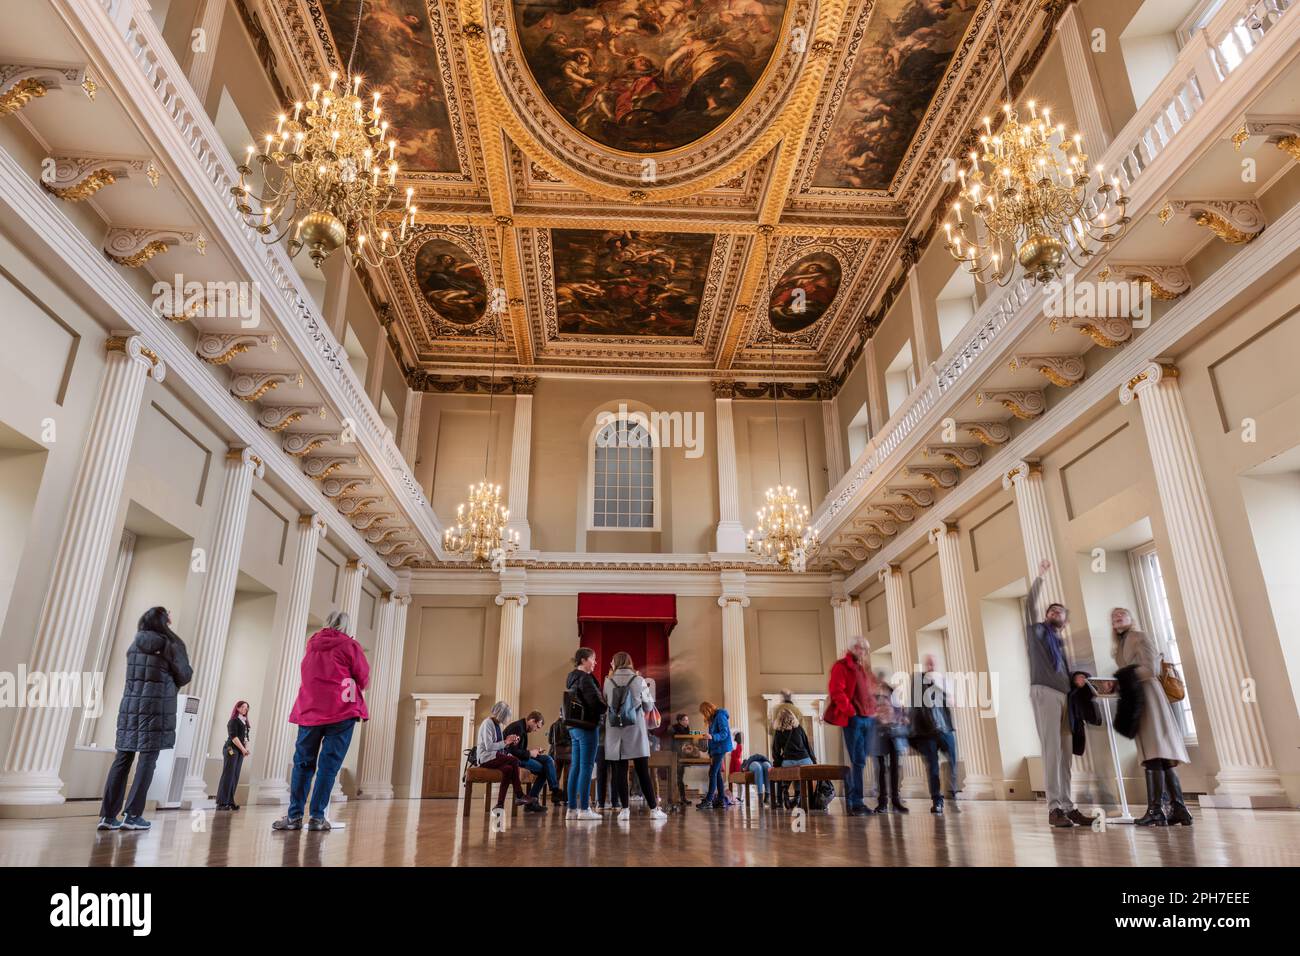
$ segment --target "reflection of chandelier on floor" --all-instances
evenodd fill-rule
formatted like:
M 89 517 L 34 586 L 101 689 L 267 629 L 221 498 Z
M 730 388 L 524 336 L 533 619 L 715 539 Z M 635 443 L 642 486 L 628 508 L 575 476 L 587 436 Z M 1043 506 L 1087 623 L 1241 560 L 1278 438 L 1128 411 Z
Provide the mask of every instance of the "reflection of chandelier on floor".
M 1007 101 L 1003 106 L 1004 122 L 995 133 L 990 118 L 984 117 L 979 149 L 969 152 L 969 165 L 956 171 L 961 187 L 945 226 L 945 246 L 957 261 L 968 264 L 968 271 L 983 283 L 1010 284 L 1018 261 L 1035 284 L 1060 279 L 1066 258 L 1081 266 L 1101 248 L 1118 240 L 1128 227 L 1127 202 L 1116 175 L 1107 182 L 1100 164 L 1094 168 L 1099 183 L 1093 187 L 1080 133 L 1067 138 L 1063 123 L 1052 126 L 1050 110 L 1029 102 L 1030 122 L 1022 124 L 1014 107 L 1003 57 Z M 1001 33 L 998 29 L 998 50 L 1002 53 Z
M 490 323 L 493 339 L 492 368 L 489 386 L 488 424 L 486 429 L 484 475 L 482 481 L 469 486 L 469 502 L 458 505 L 455 527 L 444 530 L 444 547 L 448 552 L 467 555 L 474 563 L 488 564 L 494 573 L 505 571 L 507 557 L 518 549 L 520 538 L 519 532 L 508 528 L 510 511 L 501 504 L 501 486 L 488 481 L 492 440 L 492 412 L 495 387 L 497 325 L 494 317 Z M 502 227 L 498 225 L 498 246 Z
M 396 138 L 391 134 L 376 90 L 368 104 L 362 99 L 361 78 L 351 72 L 361 23 L 362 1 L 346 76 L 340 86 L 338 72 L 330 72 L 328 87 L 313 83 L 310 101 L 295 103 L 292 117 L 280 114 L 275 132 L 266 134 L 260 147 L 249 145 L 244 162 L 238 166 L 239 184 L 230 189 L 246 222 L 268 244 L 284 241 L 291 257 L 306 247 L 316 266 L 342 245 L 350 258 L 377 267 L 383 260 L 397 258 L 413 238 L 417 209 L 411 202 L 413 190 L 407 187 L 403 200 L 397 188 Z M 252 175 L 255 158 L 264 183 L 261 196 L 252 192 L 245 178 Z
M 778 484 L 766 490 L 766 505 L 757 509 L 757 527 L 746 534 L 746 550 L 768 560 L 775 561 L 780 567 L 799 573 L 806 571 L 807 558 L 818 546 L 818 535 L 809 525 L 810 509 L 799 502 L 799 494 L 793 485 L 785 485 L 783 481 L 780 439 L 778 388 L 775 346 L 777 333 L 770 323 L 769 313 L 769 325 L 772 361 L 772 387 L 778 474 Z M 768 280 L 766 288 L 770 289 L 772 282 L 772 249 L 774 229 L 769 225 L 759 227 L 766 240 L 764 267 Z

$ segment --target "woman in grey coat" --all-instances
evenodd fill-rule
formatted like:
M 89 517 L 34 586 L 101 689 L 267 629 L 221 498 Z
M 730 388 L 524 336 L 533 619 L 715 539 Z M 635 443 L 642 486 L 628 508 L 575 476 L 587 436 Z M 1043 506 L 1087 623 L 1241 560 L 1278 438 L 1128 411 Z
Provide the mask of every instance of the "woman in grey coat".
M 629 819 L 627 762 L 631 760 L 653 820 L 666 819 L 667 815 L 658 807 L 649 770 L 650 743 L 645 714 L 655 705 L 647 683 L 635 670 L 632 659 L 626 652 L 617 652 L 611 660 L 612 673 L 606 678 L 604 689 L 609 708 L 605 715 L 605 760 L 612 765 L 615 792 L 622 807 L 618 815 L 620 822 Z
M 1135 629 L 1131 613 L 1126 608 L 1114 608 L 1111 617 L 1115 643 L 1113 655 L 1118 669 L 1133 667 L 1142 689 L 1143 706 L 1140 713 L 1136 742 L 1145 773 L 1148 792 L 1147 814 L 1135 821 L 1139 826 L 1192 825 L 1193 819 L 1186 807 L 1175 767 L 1189 760 L 1182 733 L 1163 687 L 1159 681 L 1161 656 L 1155 641 L 1151 636 Z M 1162 797 L 1167 794 L 1171 808 L 1167 819 L 1162 804 Z

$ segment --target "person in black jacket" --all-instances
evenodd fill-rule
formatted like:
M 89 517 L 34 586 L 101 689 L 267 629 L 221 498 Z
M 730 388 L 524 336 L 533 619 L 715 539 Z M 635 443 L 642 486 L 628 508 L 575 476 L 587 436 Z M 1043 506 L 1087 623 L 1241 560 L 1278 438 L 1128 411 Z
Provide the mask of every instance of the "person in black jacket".
M 125 685 L 119 706 L 115 746 L 116 756 L 107 775 L 97 830 L 148 830 L 151 824 L 142 817 L 159 751 L 174 747 L 178 690 L 191 680 L 192 672 L 184 643 L 170 628 L 171 619 L 165 607 L 153 607 L 140 618 L 136 636 L 128 651 Z M 118 814 L 122 808 L 128 774 L 137 752 L 140 758 L 123 820 L 119 821 Z
M 223 768 L 217 792 L 216 809 L 220 811 L 236 811 L 241 809 L 234 799 L 244 759 L 251 753 L 247 745 L 251 725 L 248 718 L 249 708 L 248 701 L 236 701 L 227 726 L 227 739 L 223 746 Z
M 773 726 L 773 766 L 805 766 L 815 764 L 815 754 L 794 708 L 784 708 L 777 711 Z M 788 796 L 788 783 L 780 783 L 777 799 L 786 805 L 787 809 L 792 808 L 798 800 Z
M 919 680 L 919 693 L 912 714 L 911 742 L 923 757 L 926 767 L 933 814 L 942 815 L 944 811 L 944 795 L 942 790 L 939 759 L 941 752 L 947 760 L 949 772 L 949 797 L 953 802 L 951 809 L 956 813 L 957 751 L 954 720 L 947 691 L 935 671 L 935 658 L 927 653 L 923 663 L 924 670 Z
M 571 745 L 571 764 L 567 787 L 568 809 L 565 820 L 600 820 L 601 816 L 590 809 L 590 783 L 596 755 L 596 742 L 597 726 L 602 723 L 607 706 L 601 689 L 592 675 L 597 663 L 594 650 L 583 647 L 574 652 L 573 667 L 566 680 L 565 697 L 565 725 L 569 732 Z
M 517 758 L 521 768 L 533 774 L 534 780 L 529 796 L 538 797 L 543 787 L 549 785 L 553 802 L 557 805 L 565 800 L 564 792 L 559 789 L 554 758 L 538 749 L 529 747 L 529 733 L 540 730 L 545 723 L 541 712 L 534 710 L 525 717 L 508 724 L 503 731 L 504 737 L 518 736 L 518 742 L 506 748 L 506 752 Z

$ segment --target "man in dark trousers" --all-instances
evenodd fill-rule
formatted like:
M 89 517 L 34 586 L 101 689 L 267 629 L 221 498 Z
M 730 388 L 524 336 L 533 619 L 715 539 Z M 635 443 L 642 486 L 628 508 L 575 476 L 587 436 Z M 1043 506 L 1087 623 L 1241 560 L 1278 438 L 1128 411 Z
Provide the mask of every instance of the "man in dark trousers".
M 540 711 L 532 711 L 525 717 L 511 723 L 503 729 L 503 738 L 517 736 L 518 740 L 514 745 L 505 748 L 506 752 L 516 757 L 521 767 L 533 774 L 534 780 L 529 793 L 529 797 L 537 797 L 544 786 L 549 786 L 552 794 L 551 801 L 556 807 L 565 803 L 565 796 L 558 786 L 556 767 L 553 757 L 529 746 L 529 733 L 540 730 L 544 724 L 544 719 Z
M 1030 677 L 1030 697 L 1039 738 L 1049 813 L 1049 824 L 1054 827 L 1090 826 L 1091 821 L 1076 809 L 1071 799 L 1071 770 L 1072 740 L 1068 710 L 1068 695 L 1070 688 L 1070 669 L 1061 633 L 1068 622 L 1068 610 L 1057 601 L 1049 604 L 1042 620 L 1036 621 L 1036 611 L 1044 576 L 1051 568 L 1051 561 L 1045 558 L 1040 564 L 1038 575 L 1032 584 L 1026 600 L 1026 635 Z

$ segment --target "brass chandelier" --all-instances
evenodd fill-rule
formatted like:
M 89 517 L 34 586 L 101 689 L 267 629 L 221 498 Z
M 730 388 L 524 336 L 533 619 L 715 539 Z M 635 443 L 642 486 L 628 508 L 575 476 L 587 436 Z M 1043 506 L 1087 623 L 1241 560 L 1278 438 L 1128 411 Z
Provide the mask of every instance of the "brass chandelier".
M 770 323 L 770 314 L 769 322 L 772 363 L 772 389 L 778 471 L 778 484 L 765 492 L 766 505 L 757 509 L 757 526 L 746 533 L 746 550 L 768 561 L 774 561 L 782 568 L 798 573 L 805 572 L 808 556 L 818 547 L 818 536 L 809 524 L 811 514 L 809 508 L 800 502 L 798 492 L 794 486 L 784 484 L 780 443 L 779 404 L 775 346 L 777 331 Z M 774 230 L 769 224 L 759 228 L 766 238 L 765 267 L 768 277 L 767 289 L 771 286 L 772 245 Z
M 493 572 L 499 573 L 505 570 L 507 557 L 517 550 L 520 539 L 519 532 L 508 528 L 510 511 L 501 504 L 501 486 L 488 481 L 492 435 L 491 428 L 495 381 L 497 329 L 495 318 L 492 323 L 493 348 L 492 359 L 492 371 L 489 383 L 488 427 L 485 442 L 484 478 L 477 483 L 470 485 L 468 502 L 457 505 L 456 526 L 444 530 L 444 547 L 448 552 L 466 555 L 476 564 L 489 566 Z
M 1002 124 L 995 133 L 990 116 L 984 118 L 979 148 L 968 153 L 969 165 L 956 171 L 961 186 L 944 227 L 946 248 L 982 283 L 1010 284 L 1018 261 L 1034 284 L 1060 279 L 1067 257 L 1078 266 L 1123 235 L 1130 221 L 1127 212 L 1128 197 L 1123 194 L 1117 175 L 1107 181 L 1100 163 L 1090 172 L 1080 133 L 1067 137 L 1063 123 L 1052 126 L 1050 109 L 1029 101 L 1030 121 L 1022 123 L 1013 103 L 996 15 L 995 26 L 1006 91 Z
M 403 199 L 397 187 L 396 140 L 382 114 L 379 91 L 372 92 L 369 104 L 362 97 L 362 78 L 351 70 L 365 4 L 361 0 L 346 77 L 330 72 L 328 85 L 313 83 L 310 101 L 295 103 L 292 118 L 281 113 L 274 133 L 267 132 L 260 146 L 249 145 L 245 161 L 238 166 L 239 183 L 230 189 L 243 220 L 269 244 L 284 241 L 290 258 L 306 247 L 316 267 L 341 246 L 350 260 L 375 267 L 400 255 L 414 237 L 417 207 L 412 204 L 413 189 L 407 188 Z M 262 194 L 254 194 L 245 178 L 252 175 L 255 160 L 263 180 Z

